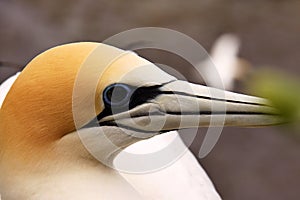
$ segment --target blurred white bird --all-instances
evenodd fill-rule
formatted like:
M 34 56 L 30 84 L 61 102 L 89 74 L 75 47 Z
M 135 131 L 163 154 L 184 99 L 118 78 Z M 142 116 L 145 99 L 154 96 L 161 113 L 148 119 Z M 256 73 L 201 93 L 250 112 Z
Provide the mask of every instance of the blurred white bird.
M 241 80 L 250 69 L 250 64 L 245 60 L 238 57 L 239 50 L 240 46 L 240 40 L 236 35 L 232 34 L 224 34 L 219 37 L 215 42 L 211 50 L 210 59 L 200 63 L 199 62 L 198 69 L 202 74 L 206 81 L 208 85 L 214 87 L 228 90 L 232 90 L 234 87 L 234 80 Z

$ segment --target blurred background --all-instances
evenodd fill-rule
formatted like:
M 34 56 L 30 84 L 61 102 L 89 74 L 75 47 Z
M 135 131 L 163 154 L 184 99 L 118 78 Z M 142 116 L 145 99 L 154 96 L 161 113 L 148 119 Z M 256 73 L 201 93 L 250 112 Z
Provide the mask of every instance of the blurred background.
M 239 56 L 247 60 L 252 66 L 252 74 L 259 73 L 261 69 L 268 67 L 271 70 L 279 70 L 298 79 L 300 74 L 300 1 L 294 0 L 254 0 L 250 1 L 242 0 L 191 0 L 187 1 L 175 0 L 159 0 L 147 1 L 129 0 L 125 1 L 119 0 L 108 1 L 100 0 L 62 0 L 58 1 L 38 0 L 15 1 L 11 0 L 0 0 L 0 60 L 13 63 L 21 67 L 9 66 L 0 66 L 0 82 L 12 75 L 39 53 L 49 48 L 60 44 L 78 41 L 101 41 L 117 33 L 133 28 L 149 26 L 170 28 L 186 34 L 196 40 L 209 51 L 216 39 L 225 33 L 234 33 L 240 38 L 241 47 Z M 296 200 L 300 199 L 299 185 L 300 181 L 300 140 L 296 129 L 280 126 L 278 127 L 252 129 L 238 128 L 225 128 L 218 143 L 210 154 L 200 161 L 210 176 L 223 199 L 228 200 L 263 200 L 267 199 L 278 200 L 286 199 L 291 200 Z M 165 64 L 174 67 L 185 75 L 188 80 L 195 82 L 202 82 L 201 78 L 194 76 L 192 71 L 187 71 L 185 67 L 187 63 L 179 59 L 168 59 L 173 56 L 160 52 L 141 51 L 141 54 L 149 58 L 155 58 Z M 252 75 L 247 74 L 242 81 L 237 82 L 234 91 L 249 93 L 254 92 L 248 86 Z M 197 138 L 191 147 L 194 152 L 198 153 L 206 129 L 200 129 Z M 299 87 L 294 87 L 295 92 L 299 92 Z

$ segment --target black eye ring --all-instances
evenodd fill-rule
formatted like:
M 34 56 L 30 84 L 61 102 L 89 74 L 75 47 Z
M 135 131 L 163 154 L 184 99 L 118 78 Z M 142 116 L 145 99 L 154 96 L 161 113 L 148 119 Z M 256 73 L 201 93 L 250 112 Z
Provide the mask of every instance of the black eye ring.
M 130 101 L 131 96 L 134 90 L 133 88 L 128 85 L 119 83 L 116 83 L 106 87 L 103 93 L 103 100 L 106 105 L 112 107 L 121 107 L 128 106 Z

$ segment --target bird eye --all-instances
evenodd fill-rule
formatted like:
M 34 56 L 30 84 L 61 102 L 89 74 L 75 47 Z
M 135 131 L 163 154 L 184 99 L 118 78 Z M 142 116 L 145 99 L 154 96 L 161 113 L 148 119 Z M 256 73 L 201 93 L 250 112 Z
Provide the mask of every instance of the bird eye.
M 111 107 L 123 107 L 127 105 L 128 105 L 133 89 L 129 86 L 125 84 L 112 84 L 105 89 L 103 93 L 103 99 L 105 104 Z

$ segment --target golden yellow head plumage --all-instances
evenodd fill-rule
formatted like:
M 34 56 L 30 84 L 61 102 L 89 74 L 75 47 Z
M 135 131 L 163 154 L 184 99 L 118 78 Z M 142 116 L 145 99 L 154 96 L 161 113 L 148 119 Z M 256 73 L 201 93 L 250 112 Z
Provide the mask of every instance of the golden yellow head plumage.
M 37 148 L 39 153 L 44 149 L 49 150 L 49 145 L 52 145 L 64 136 L 75 131 L 77 126 L 82 126 L 87 123 L 104 109 L 104 104 L 102 100 L 102 92 L 109 85 L 123 81 L 129 84 L 137 86 L 151 84 L 156 81 L 161 82 L 173 79 L 173 77 L 165 74 L 148 61 L 138 56 L 132 52 L 124 51 L 120 49 L 100 43 L 83 42 L 81 43 L 67 44 L 50 49 L 33 59 L 22 72 L 11 88 L 4 102 L 0 112 L 1 121 L 0 122 L 0 148 L 2 152 L 11 150 L 16 151 L 16 154 L 21 155 L 29 149 Z M 139 72 L 126 77 L 127 74 L 138 69 Z M 74 108 L 77 112 L 76 124 L 74 121 Z M 142 76 L 138 73 L 145 73 L 148 77 Z M 163 76 L 156 76 L 157 73 Z
M 125 74 L 138 67 L 151 64 L 146 60 L 141 58 L 132 52 L 128 52 L 106 45 L 98 43 L 86 43 L 78 43 L 65 45 L 53 48 L 39 55 L 29 63 L 14 84 L 6 98 L 1 111 L 5 116 L 4 120 L 16 121 L 12 126 L 6 129 L 13 128 L 15 133 L 18 128 L 23 132 L 29 131 L 39 133 L 39 139 L 49 141 L 49 138 L 56 139 L 72 131 L 75 129 L 73 121 L 72 106 L 73 90 L 79 70 L 88 70 L 80 74 L 85 78 L 81 84 L 83 94 L 89 87 L 96 87 L 89 85 L 94 74 L 102 77 L 97 86 L 96 100 L 99 104 L 95 104 L 98 113 L 103 109 L 100 97 L 105 87 L 122 79 Z M 138 77 L 133 77 L 132 83 L 138 84 Z M 35 138 L 26 137 L 30 140 Z M 103 63 L 106 58 L 107 63 Z M 85 96 L 82 98 L 89 98 Z
M 6 130 L 16 134 L 15 139 L 17 139 L 21 132 L 29 132 L 40 135 L 38 138 L 47 141 L 51 138 L 53 139 L 59 137 L 55 134 L 71 131 L 75 128 L 72 122 L 71 101 L 73 84 L 78 70 L 88 55 L 98 45 L 93 43 L 82 43 L 62 46 L 51 49 L 38 56 L 29 63 L 18 78 L 7 95 L 1 110 L 2 120 L 7 121 L 1 123 L 10 124 L 5 126 Z M 27 134 L 24 140 L 34 140 L 31 142 L 36 142 L 35 137 L 31 138 Z M 61 124 L 62 120 L 67 124 Z M 7 123 L 12 121 L 15 123 Z M 10 131 L 12 129 L 15 131 Z

